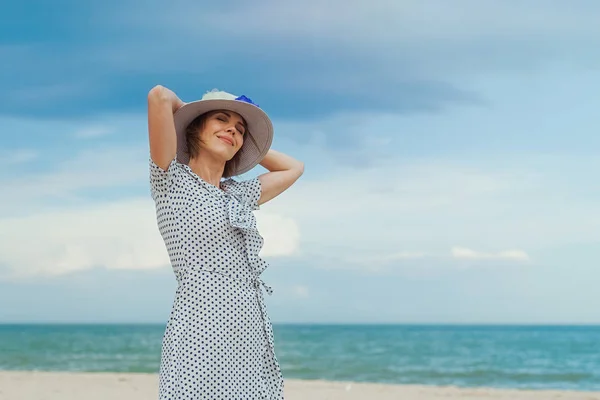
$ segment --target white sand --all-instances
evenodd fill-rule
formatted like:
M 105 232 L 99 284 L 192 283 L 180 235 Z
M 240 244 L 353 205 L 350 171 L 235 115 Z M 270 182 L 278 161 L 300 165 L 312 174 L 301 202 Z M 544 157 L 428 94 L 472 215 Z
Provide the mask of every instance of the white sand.
M 157 375 L 149 374 L 114 374 L 24 372 L 16 372 L 0 371 L 0 400 L 148 400 L 157 399 Z M 522 400 L 528 399 L 550 400 L 554 399 L 567 400 L 600 400 L 600 392 L 534 391 L 501 390 L 487 389 L 461 389 L 450 387 L 432 387 L 408 385 L 391 385 L 314 381 L 286 380 L 286 400 L 335 400 L 339 399 L 358 400 L 389 400 L 393 399 L 414 400 L 466 399 L 471 400 Z

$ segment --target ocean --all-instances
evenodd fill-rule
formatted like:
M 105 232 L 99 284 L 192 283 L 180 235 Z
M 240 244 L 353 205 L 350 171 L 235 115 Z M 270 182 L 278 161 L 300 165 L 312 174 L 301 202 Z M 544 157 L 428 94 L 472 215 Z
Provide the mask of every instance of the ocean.
M 454 385 L 462 387 L 487 387 L 533 389 L 600 390 L 600 326 L 502 326 L 432 325 L 283 325 L 274 324 L 274 328 L 277 353 L 285 378 L 338 380 L 345 381 L 435 385 Z M 0 325 L 0 370 L 77 371 L 106 372 L 158 372 L 163 325 L 33 325 Z

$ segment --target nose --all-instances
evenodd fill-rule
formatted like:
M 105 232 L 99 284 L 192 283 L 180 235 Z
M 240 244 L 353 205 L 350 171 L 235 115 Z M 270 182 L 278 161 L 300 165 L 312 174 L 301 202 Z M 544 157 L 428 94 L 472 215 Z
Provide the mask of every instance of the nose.
M 233 126 L 229 126 L 226 130 L 226 132 L 231 133 L 229 134 L 234 135 L 235 131 L 235 127 Z

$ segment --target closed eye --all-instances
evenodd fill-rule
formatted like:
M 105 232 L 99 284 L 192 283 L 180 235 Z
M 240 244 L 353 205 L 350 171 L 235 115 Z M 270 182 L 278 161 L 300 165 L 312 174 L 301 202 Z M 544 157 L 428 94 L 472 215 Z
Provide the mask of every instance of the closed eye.
M 216 118 L 220 121 L 224 122 L 228 122 L 231 117 L 228 113 L 222 112 L 218 114 L 217 114 Z M 243 136 L 246 132 L 246 128 L 244 124 L 240 123 L 236 124 L 236 130 Z
M 240 124 L 236 125 L 236 128 L 241 135 L 244 135 L 246 131 L 244 126 Z

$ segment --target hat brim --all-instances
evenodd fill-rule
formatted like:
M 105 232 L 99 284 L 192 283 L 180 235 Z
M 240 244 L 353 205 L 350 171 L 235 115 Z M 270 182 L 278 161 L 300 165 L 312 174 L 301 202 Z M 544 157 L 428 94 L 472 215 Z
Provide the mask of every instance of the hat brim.
M 188 103 L 177 110 L 174 115 L 175 128 L 177 139 L 177 161 L 187 165 L 190 161 L 186 143 L 185 132 L 189 124 L 197 117 L 207 112 L 218 110 L 226 110 L 238 113 L 245 119 L 249 133 L 256 143 L 246 137 L 239 151 L 240 154 L 237 165 L 232 174 L 234 176 L 243 174 L 258 165 L 267 153 L 272 143 L 273 137 L 273 125 L 267 114 L 257 106 L 243 101 L 220 99 L 210 99 L 208 100 L 200 100 Z

